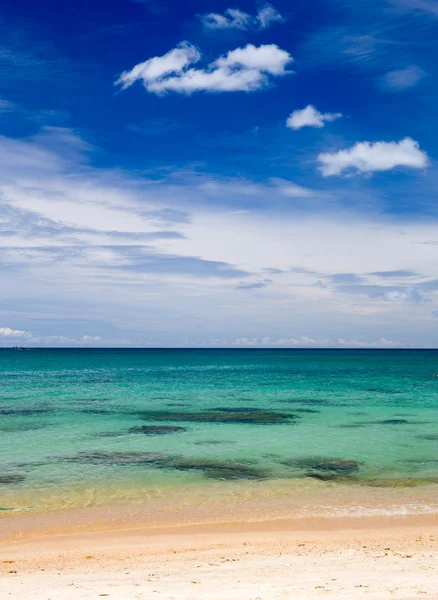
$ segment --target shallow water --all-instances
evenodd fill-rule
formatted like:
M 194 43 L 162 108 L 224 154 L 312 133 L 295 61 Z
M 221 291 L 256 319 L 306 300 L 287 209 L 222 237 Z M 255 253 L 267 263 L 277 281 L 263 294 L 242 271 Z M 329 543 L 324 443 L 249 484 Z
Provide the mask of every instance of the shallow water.
M 318 506 L 321 498 L 335 502 L 333 512 L 342 510 L 339 501 L 350 508 L 362 499 L 378 498 L 379 505 L 389 502 L 413 506 L 419 501 L 426 512 L 438 502 L 435 491 L 438 480 L 438 377 L 438 351 L 238 350 L 31 350 L 26 353 L 0 349 L 0 508 L 38 506 L 49 509 L 66 506 L 139 502 L 154 500 L 215 497 L 219 503 L 231 495 L 239 500 L 289 497 L 293 506 Z

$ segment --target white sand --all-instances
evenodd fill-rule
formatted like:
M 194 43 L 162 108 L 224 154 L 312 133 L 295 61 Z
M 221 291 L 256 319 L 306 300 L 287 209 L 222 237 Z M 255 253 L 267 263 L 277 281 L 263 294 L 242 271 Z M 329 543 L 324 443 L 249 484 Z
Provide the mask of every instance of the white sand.
M 197 527 L 157 531 L 108 532 L 40 537 L 20 542 L 5 541 L 0 547 L 0 598 L 19 600 L 76 600 L 106 597 L 110 599 L 223 600 L 331 599 L 335 600 L 438 598 L 438 526 L 435 520 L 405 521 L 357 520 L 324 522 L 294 523 Z

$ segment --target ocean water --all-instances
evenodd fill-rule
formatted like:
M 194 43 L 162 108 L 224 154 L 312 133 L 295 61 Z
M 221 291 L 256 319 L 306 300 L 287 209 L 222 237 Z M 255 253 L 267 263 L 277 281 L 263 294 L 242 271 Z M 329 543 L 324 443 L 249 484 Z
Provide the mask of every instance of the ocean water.
M 270 511 L 306 513 L 321 506 L 339 515 L 366 507 L 371 511 L 438 512 L 438 376 L 438 351 L 384 350 L 201 350 L 33 349 L 22 352 L 0 349 L 0 509 L 51 510 L 55 508 L 147 503 L 172 511 L 190 501 L 204 507 L 215 498 L 217 507 L 236 505 L 254 510 L 265 502 Z

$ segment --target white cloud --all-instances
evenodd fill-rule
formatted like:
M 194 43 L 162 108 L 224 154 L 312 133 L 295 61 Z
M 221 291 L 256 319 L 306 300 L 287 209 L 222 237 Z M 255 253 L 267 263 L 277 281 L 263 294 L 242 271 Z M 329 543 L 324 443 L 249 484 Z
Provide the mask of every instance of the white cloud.
M 253 19 L 249 14 L 237 9 L 226 9 L 223 15 L 215 13 L 211 13 L 199 16 L 205 28 L 212 29 L 241 29 L 245 30 L 252 26 Z
M 83 341 L 88 342 L 97 341 L 101 341 L 102 339 L 102 338 L 98 336 L 94 336 L 84 335 L 82 338 Z
M 269 337 L 257 338 L 252 338 L 244 337 L 235 339 L 233 345 L 239 346 L 260 347 L 284 347 L 289 348 L 298 347 L 341 348 L 394 348 L 402 346 L 399 342 L 386 339 L 383 337 L 375 341 L 365 341 L 353 339 L 343 339 L 345 338 L 331 339 L 327 338 L 323 339 L 316 339 L 305 335 L 298 338 L 288 338 L 270 339 Z
M 16 330 L 9 327 L 0 327 L 0 336 L 5 337 L 28 337 L 32 334 L 24 330 Z
M 382 83 L 385 88 L 394 91 L 401 91 L 415 86 L 426 74 L 423 70 L 416 66 L 411 66 L 398 70 L 394 70 L 385 74 L 382 78 Z
M 269 75 L 276 76 L 283 76 L 287 74 L 286 66 L 293 61 L 291 55 L 274 44 L 257 46 L 251 44 L 231 51 L 219 58 L 204 69 L 186 68 L 191 64 L 199 61 L 201 56 L 198 50 L 188 42 L 184 42 L 175 49 L 160 57 L 155 57 L 137 65 L 132 70 L 124 72 L 115 83 L 125 89 L 130 86 L 136 81 L 141 80 L 149 93 L 163 94 L 168 91 L 172 91 L 188 94 L 199 91 L 220 92 L 247 91 L 255 91 L 269 84 Z
M 293 111 L 287 120 L 286 125 L 289 128 L 297 130 L 307 126 L 310 127 L 323 128 L 325 121 L 333 121 L 342 117 L 342 113 L 322 113 L 313 106 L 309 105 L 303 109 Z
M 340 346 L 354 348 L 392 348 L 399 347 L 403 345 L 396 341 L 386 339 L 382 337 L 378 341 L 372 342 L 354 340 L 348 340 L 340 338 L 337 341 Z
M 256 16 L 252 16 L 245 12 L 238 9 L 225 9 L 224 14 L 212 13 L 205 14 L 199 16 L 204 27 L 208 29 L 218 30 L 229 29 L 247 30 L 250 29 L 266 29 L 276 22 L 282 22 L 285 20 L 277 10 L 270 4 L 265 4 L 259 10 Z
M 256 18 L 260 24 L 260 28 L 265 29 L 269 27 L 276 22 L 282 22 L 285 20 L 277 10 L 270 4 L 266 4 L 260 9 Z
M 324 176 L 340 175 L 344 170 L 355 169 L 359 172 L 367 173 L 390 170 L 397 167 L 405 167 L 421 169 L 427 166 L 429 162 L 427 154 L 421 150 L 417 141 L 407 137 L 397 142 L 359 142 L 349 148 L 333 153 L 320 153 L 317 160 L 321 163 L 321 170 Z
M 122 90 L 128 88 L 136 81 L 142 79 L 146 88 L 148 83 L 158 80 L 172 73 L 179 73 L 191 64 L 198 62 L 201 58 L 201 54 L 195 46 L 189 43 L 184 41 L 176 47 L 162 56 L 154 57 L 136 65 L 132 70 L 123 72 L 116 83 L 122 86 Z

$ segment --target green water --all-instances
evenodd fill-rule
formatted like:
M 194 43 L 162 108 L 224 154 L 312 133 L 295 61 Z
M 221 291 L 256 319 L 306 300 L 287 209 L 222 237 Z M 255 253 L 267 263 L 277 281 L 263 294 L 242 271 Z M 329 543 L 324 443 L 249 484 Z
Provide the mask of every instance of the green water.
M 0 508 L 10 508 L 37 505 L 41 507 L 70 506 L 143 499 L 190 493 L 196 489 L 228 489 L 265 490 L 286 485 L 297 494 L 311 486 L 312 492 L 346 484 L 382 489 L 413 487 L 434 489 L 438 479 L 438 377 L 438 351 L 226 350 L 33 350 L 22 352 L 0 349 Z M 147 426 L 174 426 L 182 429 L 173 431 L 151 429 L 141 433 L 132 430 Z

